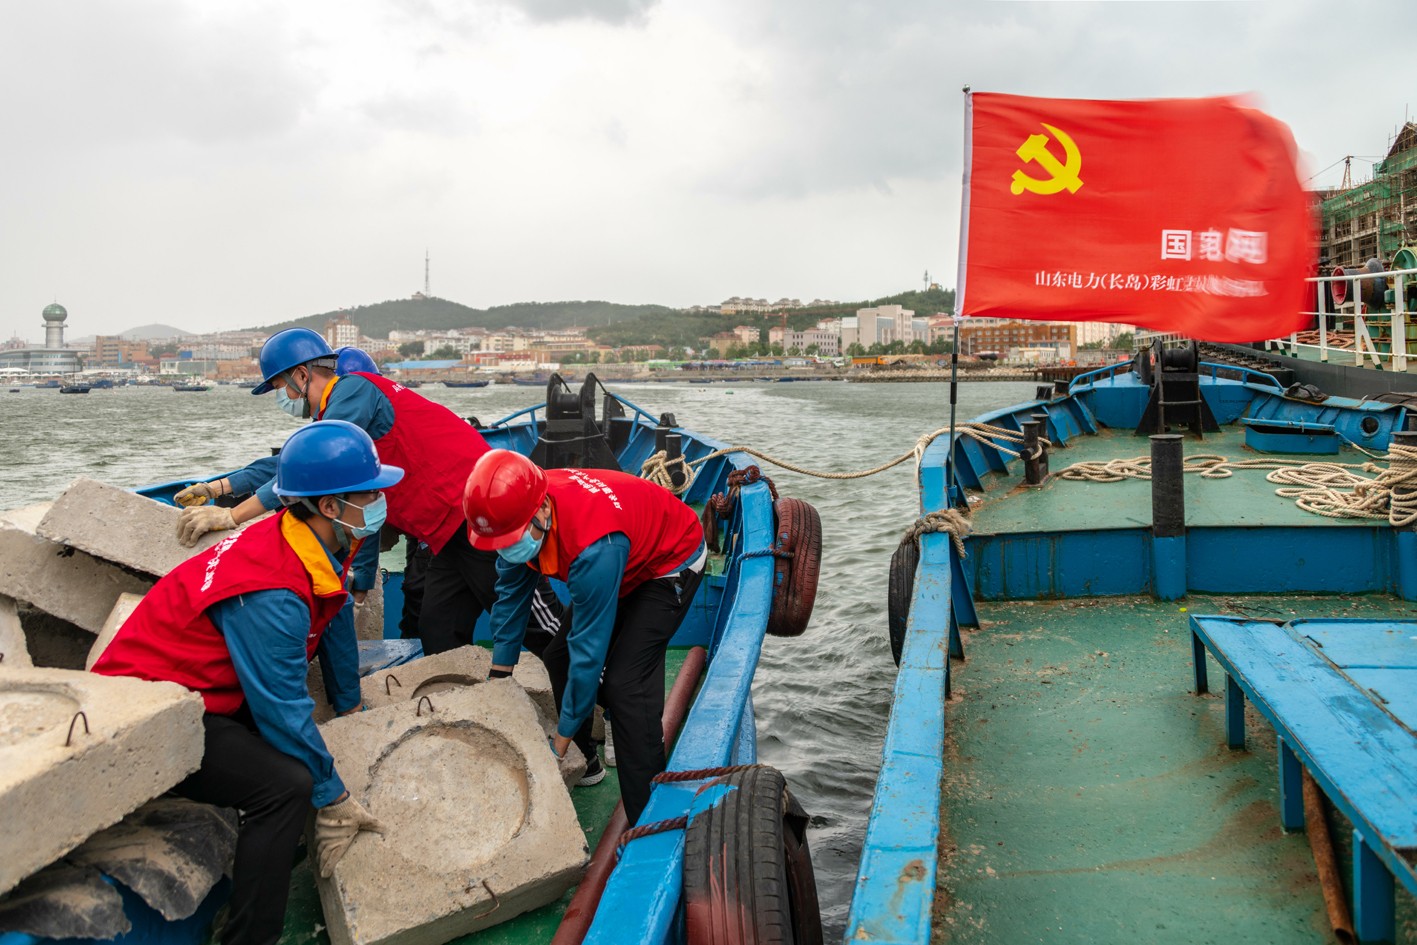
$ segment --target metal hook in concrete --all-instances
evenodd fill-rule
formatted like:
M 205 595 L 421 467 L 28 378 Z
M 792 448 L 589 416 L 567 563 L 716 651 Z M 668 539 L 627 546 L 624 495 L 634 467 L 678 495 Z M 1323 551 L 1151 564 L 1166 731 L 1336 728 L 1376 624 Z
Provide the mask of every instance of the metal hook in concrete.
M 416 717 L 421 717 L 421 712 L 422 706 L 426 701 L 431 714 L 436 711 L 436 710 L 428 695 L 420 696 L 416 709 Z
M 385 683 L 386 695 L 391 695 L 390 682 L 399 685 L 402 689 L 402 684 L 396 677 L 394 674 L 390 673 L 386 675 Z
M 489 916 L 499 908 L 500 902 L 495 893 L 484 878 L 480 883 L 492 898 L 493 903 L 492 908 L 485 912 L 471 917 L 476 921 Z M 471 887 L 468 887 L 467 891 L 471 892 Z
M 64 747 L 70 747 L 75 723 L 81 718 L 84 720 L 84 731 L 85 735 L 90 734 L 89 724 L 85 712 L 80 710 L 72 717 Z

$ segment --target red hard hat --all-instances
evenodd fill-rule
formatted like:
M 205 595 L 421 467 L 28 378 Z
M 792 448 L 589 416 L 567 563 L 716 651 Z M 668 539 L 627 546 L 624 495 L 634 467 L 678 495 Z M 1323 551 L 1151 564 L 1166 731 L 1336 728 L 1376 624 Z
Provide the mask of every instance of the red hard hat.
M 473 547 L 482 550 L 498 550 L 519 540 L 546 496 L 547 484 L 543 470 L 526 457 L 513 451 L 497 449 L 486 453 L 478 459 L 466 482 L 463 497 L 463 509 L 467 523 L 469 540 Z

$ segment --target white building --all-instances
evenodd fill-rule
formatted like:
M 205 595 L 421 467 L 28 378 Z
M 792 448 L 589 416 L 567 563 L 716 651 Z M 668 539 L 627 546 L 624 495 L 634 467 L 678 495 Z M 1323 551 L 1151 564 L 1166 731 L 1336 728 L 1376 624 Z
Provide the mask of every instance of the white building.
M 824 357 L 836 357 L 841 351 L 841 336 L 839 332 L 814 328 L 801 331 L 772 326 L 768 334 L 770 344 L 780 344 L 785 353 L 806 353 L 808 348 L 815 345 L 817 354 Z

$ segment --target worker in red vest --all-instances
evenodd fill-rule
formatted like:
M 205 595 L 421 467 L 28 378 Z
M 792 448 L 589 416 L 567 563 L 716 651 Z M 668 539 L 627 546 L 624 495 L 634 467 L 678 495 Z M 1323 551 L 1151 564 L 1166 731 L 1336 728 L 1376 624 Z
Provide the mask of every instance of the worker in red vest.
M 558 578 L 569 586 L 568 629 L 554 638 L 542 654 L 561 711 L 552 749 L 561 757 L 573 740 L 588 760 L 584 784 L 594 784 L 604 775 L 589 731 L 597 698 L 613 721 L 621 793 L 629 823 L 635 824 L 648 801 L 653 777 L 666 769 L 662 724 L 666 648 L 689 609 L 707 557 L 702 528 L 696 513 L 665 488 L 616 470 L 541 469 L 521 454 L 494 449 L 479 459 L 465 485 L 463 507 L 473 546 L 498 553 L 497 602 L 492 612 L 493 678 L 510 676 L 524 642 L 523 630 L 538 582 L 546 575 Z
M 263 346 L 259 359 L 264 382 L 251 392 L 258 395 L 274 391 L 279 408 L 297 418 L 346 420 L 363 428 L 374 441 L 381 459 L 407 470 L 405 480 L 387 493 L 389 526 L 430 545 L 433 555 L 425 576 L 419 632 L 427 655 L 470 643 L 478 615 L 493 608 L 496 581 L 495 554 L 473 548 L 467 538 L 461 506 L 461 488 L 477 459 L 490 449 L 480 433 L 452 411 L 376 373 L 356 371 L 338 375 L 336 354 L 319 334 L 307 328 L 291 328 L 272 335 Z M 184 509 L 178 527 L 180 540 L 189 545 L 207 531 L 232 528 L 280 505 L 269 482 L 233 509 L 205 505 Z M 548 584 L 541 582 L 532 611 L 527 643 L 538 652 L 559 628 L 562 605 Z M 242 484 L 220 479 L 208 485 L 220 495 Z
M 224 945 L 276 943 L 282 931 L 292 865 L 311 805 L 316 808 L 317 866 L 326 877 L 361 830 L 383 832 L 377 820 L 346 790 L 312 717 L 314 705 L 306 685 L 308 665 L 316 653 L 343 641 L 353 650 L 352 625 L 346 624 L 349 641 L 328 640 L 326 630 L 347 601 L 345 566 L 363 539 L 378 532 L 386 511 L 383 491 L 405 478 L 403 469 L 381 463 L 369 435 L 352 424 L 336 421 L 308 426 L 294 433 L 279 456 L 275 488 L 286 508 L 182 563 L 153 587 L 93 665 L 93 673 L 177 682 L 199 693 L 205 702 L 205 747 L 201 767 L 173 790 L 193 800 L 241 810 L 228 921 L 220 937 Z M 338 691 L 354 694 L 335 704 L 341 715 L 360 710 L 357 662 L 345 662 Z

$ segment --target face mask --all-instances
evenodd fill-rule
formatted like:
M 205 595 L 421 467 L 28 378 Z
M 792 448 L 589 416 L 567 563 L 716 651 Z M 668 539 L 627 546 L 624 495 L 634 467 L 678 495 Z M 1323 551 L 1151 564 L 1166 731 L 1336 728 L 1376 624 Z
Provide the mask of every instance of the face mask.
M 537 539 L 532 536 L 530 525 L 516 543 L 498 550 L 498 554 L 503 560 L 513 564 L 522 564 L 530 561 L 537 556 L 544 540 L 544 532 L 542 539 Z
M 360 526 L 355 526 L 338 519 L 333 520 L 339 524 L 350 530 L 356 539 L 364 539 L 376 535 L 386 520 L 386 501 L 384 495 L 380 494 L 375 500 L 363 508 L 364 525 Z
M 292 383 L 288 378 L 285 386 L 277 387 L 275 392 L 278 406 L 282 411 L 298 419 L 307 419 L 310 415 L 309 403 L 303 398 L 293 398 L 289 396 L 288 389 Z

